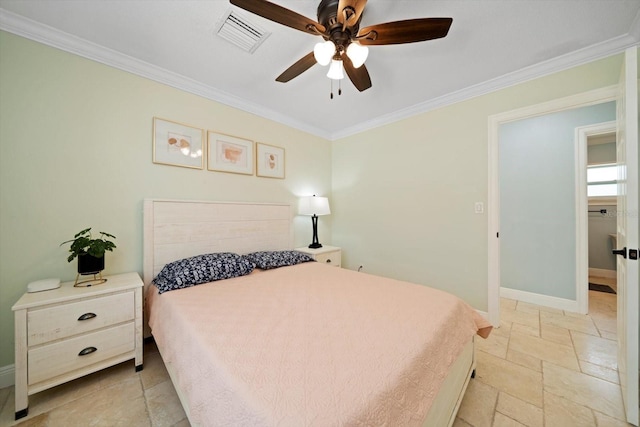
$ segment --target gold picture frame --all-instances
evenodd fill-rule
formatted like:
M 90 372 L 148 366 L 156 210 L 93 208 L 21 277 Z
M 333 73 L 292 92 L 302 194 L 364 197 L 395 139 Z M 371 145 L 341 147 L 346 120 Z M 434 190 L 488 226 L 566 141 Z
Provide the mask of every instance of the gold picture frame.
M 207 137 L 208 145 L 207 169 L 213 171 L 233 173 L 250 175 L 254 175 L 254 146 L 253 141 L 246 139 L 220 133 L 213 131 L 208 131 Z
M 153 119 L 153 150 L 152 159 L 153 163 L 197 169 L 203 169 L 204 165 L 204 130 L 184 124 L 155 117 Z
M 256 162 L 257 176 L 262 177 L 285 179 L 285 150 L 284 148 L 257 142 L 256 145 Z

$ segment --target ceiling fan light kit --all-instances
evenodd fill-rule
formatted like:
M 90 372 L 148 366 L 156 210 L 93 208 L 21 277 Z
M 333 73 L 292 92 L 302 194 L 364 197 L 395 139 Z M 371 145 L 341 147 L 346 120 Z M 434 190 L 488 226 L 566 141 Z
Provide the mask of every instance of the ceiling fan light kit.
M 275 79 L 279 82 L 287 82 L 301 74 L 317 63 L 323 66 L 331 64 L 327 76 L 334 81 L 344 78 L 343 70 L 357 89 L 362 92 L 372 86 L 370 76 L 364 63 L 368 56 L 368 45 L 386 45 L 411 43 L 442 38 L 447 35 L 452 23 L 452 18 L 423 18 L 389 22 L 370 26 L 360 29 L 360 25 L 367 0 L 321 0 L 317 10 L 317 22 L 311 19 L 266 0 L 230 0 L 231 4 L 272 21 L 309 34 L 320 36 L 326 41 L 315 44 L 313 51 L 301 58 Z
M 365 46 L 363 46 L 356 42 L 352 42 L 347 48 L 347 54 L 351 60 L 354 67 L 357 68 L 361 67 L 367 59 L 369 53 L 369 49 Z
M 336 45 L 330 40 L 325 41 L 317 43 L 314 48 L 314 57 L 317 62 L 322 66 L 329 65 L 336 51 Z
M 332 59 L 330 67 L 328 73 L 327 72 L 327 77 L 333 80 L 340 80 L 344 78 L 343 67 L 342 61 L 340 60 Z

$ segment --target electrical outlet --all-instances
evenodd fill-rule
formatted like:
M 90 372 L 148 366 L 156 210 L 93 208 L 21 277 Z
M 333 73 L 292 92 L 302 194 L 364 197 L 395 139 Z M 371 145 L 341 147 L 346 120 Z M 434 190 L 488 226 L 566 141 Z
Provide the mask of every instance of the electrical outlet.
M 474 210 L 476 214 L 480 214 L 484 213 L 484 206 L 483 202 L 475 202 L 474 209 Z

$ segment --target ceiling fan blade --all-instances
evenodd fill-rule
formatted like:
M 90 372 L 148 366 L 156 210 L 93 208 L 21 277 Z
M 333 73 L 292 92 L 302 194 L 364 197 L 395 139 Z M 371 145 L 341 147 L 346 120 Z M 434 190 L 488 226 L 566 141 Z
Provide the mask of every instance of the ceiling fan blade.
M 339 23 L 343 24 L 343 27 L 355 25 L 358 21 L 362 13 L 367 2 L 367 0 L 340 0 L 338 5 L 337 14 L 337 19 Z
M 314 53 L 311 52 L 299 60 L 282 73 L 281 75 L 276 78 L 276 81 L 285 83 L 291 80 L 310 68 L 317 63 L 314 57 Z
M 280 24 L 314 35 L 320 35 L 326 32 L 325 27 L 319 23 L 295 12 L 265 0 L 230 0 L 230 3 L 245 10 Z
M 356 88 L 361 92 L 371 87 L 372 85 L 370 77 L 368 72 L 364 64 L 358 68 L 355 68 L 347 55 L 343 55 L 343 65 L 346 72 L 348 76 Z
M 391 22 L 375 25 L 360 29 L 356 40 L 363 45 L 382 45 L 411 43 L 441 38 L 446 36 L 452 23 L 452 18 L 422 18 L 420 19 L 415 19 Z

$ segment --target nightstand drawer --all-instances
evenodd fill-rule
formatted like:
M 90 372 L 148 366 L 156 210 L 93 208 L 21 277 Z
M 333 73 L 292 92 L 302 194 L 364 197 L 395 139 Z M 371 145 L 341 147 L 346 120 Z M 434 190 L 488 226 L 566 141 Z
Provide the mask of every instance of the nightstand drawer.
M 119 326 L 83 335 L 33 349 L 28 350 L 28 384 L 31 385 L 108 359 L 134 350 L 136 345 L 134 338 L 135 334 L 135 324 L 131 322 Z M 83 351 L 88 354 L 80 355 Z
M 90 331 L 130 320 L 135 317 L 133 291 L 123 293 L 94 298 L 77 302 L 29 311 L 27 318 L 28 326 L 28 345 L 32 346 Z
M 336 267 L 341 267 L 341 251 L 332 251 L 334 252 L 323 253 L 315 255 L 315 260 L 320 263 Z

